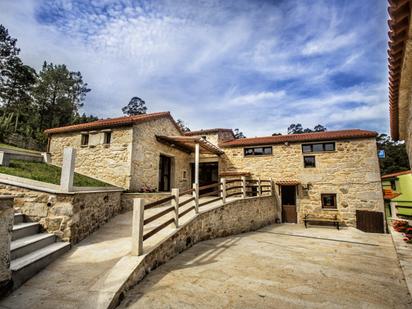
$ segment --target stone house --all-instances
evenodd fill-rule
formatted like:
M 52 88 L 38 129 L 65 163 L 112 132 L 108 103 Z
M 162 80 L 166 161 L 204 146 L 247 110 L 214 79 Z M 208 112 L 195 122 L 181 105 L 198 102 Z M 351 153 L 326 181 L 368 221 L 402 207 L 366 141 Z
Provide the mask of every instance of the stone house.
M 412 164 L 412 68 L 412 31 L 411 14 L 412 6 L 410 1 L 398 0 L 389 1 L 389 11 L 390 19 L 388 22 L 390 30 L 389 33 L 388 65 L 389 69 L 389 92 L 390 114 L 390 129 L 391 135 L 394 140 L 405 140 L 410 163 Z
M 65 147 L 77 148 L 76 171 L 126 189 L 131 192 L 168 192 L 173 186 L 182 190 L 189 189 L 196 181 L 200 186 L 220 181 L 220 177 L 246 176 L 252 179 L 273 179 L 282 204 L 283 222 L 301 222 L 304 214 L 315 213 L 321 216 L 329 216 L 337 214 L 348 225 L 356 225 L 356 210 L 367 210 L 383 212 L 383 199 L 376 144 L 376 132 L 361 130 L 348 130 L 239 139 L 235 139 L 231 129 L 212 129 L 182 133 L 169 112 L 164 112 L 102 120 L 89 123 L 51 129 L 47 130 L 49 141 L 48 149 L 53 164 L 60 165 L 62 161 L 62 154 Z

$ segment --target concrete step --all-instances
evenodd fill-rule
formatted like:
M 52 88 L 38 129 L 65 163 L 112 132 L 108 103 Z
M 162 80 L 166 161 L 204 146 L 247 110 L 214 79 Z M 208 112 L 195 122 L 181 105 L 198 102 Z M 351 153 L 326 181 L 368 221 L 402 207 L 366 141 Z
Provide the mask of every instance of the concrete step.
M 21 223 L 13 225 L 12 240 L 14 240 L 25 237 L 33 235 L 38 233 L 40 229 L 40 227 L 39 223 L 35 222 L 29 222 L 25 223 Z
M 37 250 L 31 253 L 11 261 L 10 268 L 12 271 L 13 289 L 16 289 L 22 285 L 22 284 L 55 260 L 61 255 L 66 252 L 70 249 L 70 243 L 66 242 L 56 242 L 45 247 Z
M 56 238 L 55 235 L 46 233 L 37 234 L 17 239 L 11 242 L 11 260 L 13 260 L 21 257 L 34 251 L 42 248 L 56 242 Z
M 23 223 L 24 221 L 24 215 L 21 213 L 15 213 L 14 216 L 14 224 L 16 224 Z

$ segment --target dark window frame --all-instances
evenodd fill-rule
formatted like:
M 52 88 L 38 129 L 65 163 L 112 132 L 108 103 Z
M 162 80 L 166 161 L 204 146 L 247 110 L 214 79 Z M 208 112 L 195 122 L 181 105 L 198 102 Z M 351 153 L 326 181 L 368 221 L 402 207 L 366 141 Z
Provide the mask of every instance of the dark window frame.
M 88 133 L 82 133 L 81 136 L 81 146 L 88 146 L 89 144 L 89 138 L 90 138 Z
M 336 151 L 336 142 L 323 142 L 321 143 L 316 143 L 306 144 L 302 144 L 301 147 L 302 153 L 313 153 L 328 152 L 332 152 Z M 322 145 L 322 150 L 314 150 L 314 145 L 319 146 L 317 145 Z M 326 150 L 326 146 L 324 145 L 333 145 L 333 150 Z M 304 148 L 306 148 L 308 147 L 310 148 L 309 151 L 305 151 Z
M 335 193 L 322 193 L 321 196 L 321 201 L 322 209 L 328 209 L 337 210 L 337 194 Z M 325 205 L 324 200 L 325 196 L 326 197 L 328 196 L 332 196 L 334 205 L 332 206 Z
M 271 146 L 259 146 L 257 147 L 248 147 L 243 149 L 244 157 L 257 156 L 266 156 L 273 155 L 273 147 Z M 256 153 L 255 149 L 261 149 L 261 152 L 257 153 Z M 269 153 L 265 152 L 270 149 Z M 246 152 L 250 152 L 251 150 L 251 154 Z
M 303 158 L 304 164 L 304 168 L 316 168 L 316 156 L 309 156 L 305 155 Z M 311 165 L 307 165 L 306 160 L 305 162 L 306 158 L 313 158 L 314 162 L 313 161 L 313 166 Z
M 112 132 L 110 131 L 108 132 L 104 132 L 104 145 L 107 145 L 111 144 L 112 138 Z

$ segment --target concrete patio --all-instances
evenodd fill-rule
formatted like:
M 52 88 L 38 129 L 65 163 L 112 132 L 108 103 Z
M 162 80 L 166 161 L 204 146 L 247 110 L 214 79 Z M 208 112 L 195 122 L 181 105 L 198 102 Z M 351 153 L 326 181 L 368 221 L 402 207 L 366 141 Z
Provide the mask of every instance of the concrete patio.
M 199 243 L 151 273 L 139 284 L 130 291 L 119 307 L 144 308 L 329 308 L 333 307 L 360 308 L 411 308 L 412 302 L 396 254 L 390 235 L 364 233 L 351 227 L 340 231 L 329 227 L 313 227 L 305 229 L 300 225 L 273 225 L 258 231 Z

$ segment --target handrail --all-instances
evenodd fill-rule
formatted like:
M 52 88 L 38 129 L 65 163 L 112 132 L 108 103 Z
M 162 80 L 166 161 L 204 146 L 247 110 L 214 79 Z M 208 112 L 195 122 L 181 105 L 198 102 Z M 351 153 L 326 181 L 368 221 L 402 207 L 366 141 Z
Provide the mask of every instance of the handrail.
M 226 197 L 230 197 L 236 195 L 241 195 L 244 193 L 240 192 L 233 192 L 235 193 L 227 194 Z
M 173 218 L 170 219 L 162 224 L 158 226 L 152 230 L 143 235 L 143 240 L 145 240 L 154 235 L 161 230 L 168 226 L 169 224 L 174 223 L 175 219 Z
M 180 213 L 179 214 L 178 216 L 179 218 L 185 215 L 191 211 L 195 209 L 195 206 L 192 206 L 190 207 L 184 211 Z
M 244 187 L 242 186 L 230 186 L 232 187 L 227 187 L 226 190 L 227 191 L 235 189 L 240 189 Z
M 243 180 L 239 179 L 228 179 L 230 180 L 226 180 L 226 184 L 228 184 L 236 182 L 240 182 Z
M 145 225 L 152 222 L 153 221 L 169 213 L 170 212 L 174 211 L 174 206 L 172 206 L 168 208 L 148 218 L 144 220 L 144 225 Z
M 179 196 L 181 196 L 192 193 L 196 190 L 193 188 L 186 190 L 179 193 Z
M 200 194 L 200 197 L 204 197 L 212 195 L 218 194 L 222 192 L 222 190 L 214 190 L 216 191 L 209 192 L 202 194 Z
M 202 190 L 216 187 L 222 185 L 218 182 L 213 184 L 212 184 L 200 187 L 199 186 L 199 191 Z
M 182 202 L 179 202 L 179 208 L 195 200 L 195 197 L 192 197 Z
M 150 203 L 145 205 L 144 208 L 146 210 L 150 209 L 154 207 L 170 201 L 174 199 L 174 196 L 172 195 L 167 197 L 166 197 L 156 201 Z
M 199 204 L 199 208 L 200 206 L 204 206 L 206 205 L 217 201 L 223 198 L 221 197 L 217 197 L 217 198 L 209 200 Z

